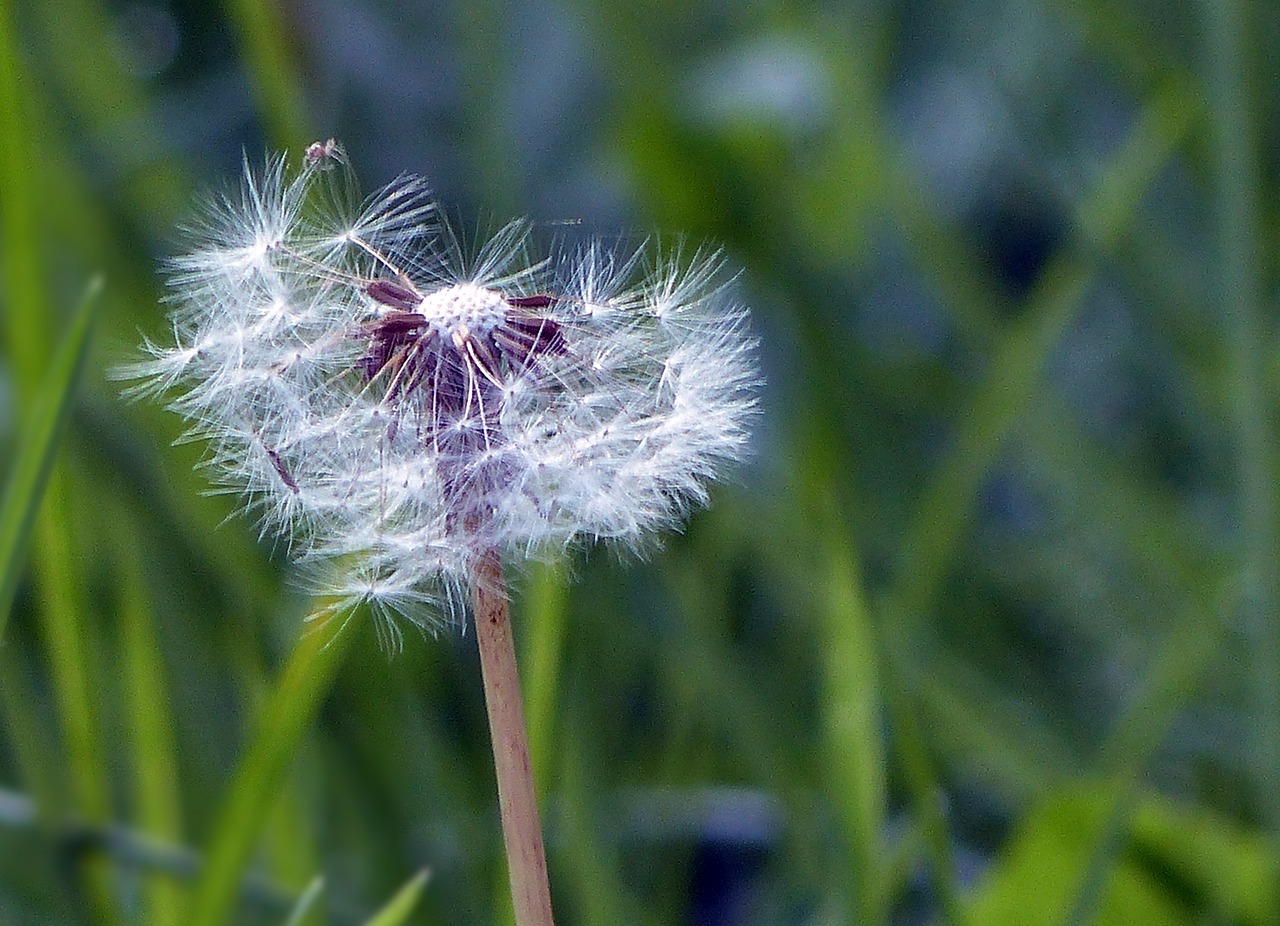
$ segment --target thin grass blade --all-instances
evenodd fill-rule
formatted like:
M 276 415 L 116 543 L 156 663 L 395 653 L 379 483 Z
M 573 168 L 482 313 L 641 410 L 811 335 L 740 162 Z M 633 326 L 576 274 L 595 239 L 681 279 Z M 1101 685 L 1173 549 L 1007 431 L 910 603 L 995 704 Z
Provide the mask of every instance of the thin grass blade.
M 248 747 L 229 786 L 227 799 L 215 824 L 204 867 L 196 889 L 190 921 L 191 926 L 220 926 L 231 921 L 246 865 L 263 830 L 277 792 L 286 779 L 288 768 L 332 683 L 355 634 L 342 631 L 346 622 L 335 617 L 303 636 L 282 671 L 279 681 L 261 707 Z
M 280 150 L 298 150 L 310 142 L 306 102 L 299 70 L 293 56 L 279 3 L 254 0 L 227 0 L 225 7 L 228 18 L 238 31 L 245 58 L 252 76 L 257 105 L 269 135 Z
M 1210 101 L 1211 178 L 1216 191 L 1216 286 L 1230 359 L 1226 385 L 1234 421 L 1237 516 L 1239 523 L 1244 594 L 1242 610 L 1246 631 L 1254 641 L 1253 684 L 1255 719 L 1253 735 L 1253 783 L 1261 821 L 1275 849 L 1280 850 L 1280 544 L 1280 502 L 1276 482 L 1278 460 L 1274 394 L 1270 374 L 1274 343 L 1271 333 L 1273 307 L 1263 293 L 1267 286 L 1263 249 L 1269 247 L 1260 194 L 1264 171 L 1258 156 L 1258 137 L 1264 118 L 1254 103 L 1249 68 L 1261 19 L 1251 17 L 1255 5 L 1227 0 L 1210 0 L 1202 4 L 1207 67 L 1206 80 Z
M 399 926 L 406 922 L 418 903 L 430 877 L 430 871 L 424 869 L 403 886 L 382 909 L 366 922 L 364 926 Z
M 284 926 L 300 926 L 308 915 L 312 911 L 324 891 L 325 883 L 323 876 L 317 875 L 308 885 L 304 891 L 299 897 Z
M 0 509 L 0 642 L 2 640 L 21 572 L 26 548 L 83 373 L 84 363 L 99 303 L 102 281 L 96 278 L 90 284 L 70 323 L 63 341 L 54 357 L 17 452 Z
M 115 515 L 110 533 L 117 547 L 120 593 L 118 611 L 120 648 L 118 664 L 121 668 L 120 697 L 126 712 L 126 733 L 131 759 L 130 780 L 137 825 L 148 837 L 173 845 L 183 845 L 183 819 L 175 725 L 163 655 L 156 633 L 156 615 L 150 599 L 143 568 L 143 551 L 129 513 L 121 505 Z M 170 877 L 149 877 L 142 886 L 147 926 L 179 926 L 184 912 L 185 890 Z

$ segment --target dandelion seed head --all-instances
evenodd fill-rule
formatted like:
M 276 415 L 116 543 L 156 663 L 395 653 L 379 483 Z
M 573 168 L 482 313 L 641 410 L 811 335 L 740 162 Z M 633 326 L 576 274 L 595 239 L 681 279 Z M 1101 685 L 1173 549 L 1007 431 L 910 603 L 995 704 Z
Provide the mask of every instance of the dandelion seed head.
M 708 500 L 708 484 L 746 452 L 759 378 L 746 313 L 729 294 L 720 253 L 654 244 L 619 253 L 596 241 L 547 258 L 533 255 L 531 224 L 513 221 L 474 249 L 467 249 L 442 217 L 422 178 L 404 175 L 367 199 L 360 198 L 341 146 L 332 141 L 310 145 L 296 173 L 277 157 L 260 172 L 246 167 L 240 190 L 212 199 L 188 231 L 192 250 L 170 262 L 172 322 L 168 341 L 144 343 L 145 359 L 120 371 L 136 394 L 164 394 L 191 425 L 183 439 L 208 441 L 207 469 L 218 487 L 238 491 L 261 518 L 264 532 L 280 536 L 336 614 L 368 603 L 388 648 L 401 645 L 400 620 L 423 629 L 461 616 L 478 561 L 496 550 L 511 556 L 535 556 L 586 541 L 607 540 L 634 549 Z

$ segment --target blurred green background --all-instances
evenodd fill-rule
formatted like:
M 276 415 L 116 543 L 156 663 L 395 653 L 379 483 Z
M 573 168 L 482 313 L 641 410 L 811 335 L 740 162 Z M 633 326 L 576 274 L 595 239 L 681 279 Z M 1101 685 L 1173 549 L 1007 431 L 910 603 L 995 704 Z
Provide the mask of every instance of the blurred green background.
M 1280 615 L 1276 320 L 1280 17 L 1270 2 L 708 2 L 225 0 L 0 0 L 0 596 L 0 898 L 2 924 L 505 924 L 505 878 L 474 637 L 449 631 L 387 659 L 366 621 L 333 645 L 301 628 L 312 605 L 297 592 L 283 549 L 192 471 L 203 449 L 172 443 L 183 424 L 154 404 L 123 403 L 105 372 L 167 329 L 156 262 L 176 252 L 198 191 L 234 183 L 242 161 L 337 135 L 370 191 L 405 170 L 426 174 L 463 222 L 530 213 L 553 237 L 686 235 L 725 246 L 758 334 L 768 383 L 754 461 L 716 489 L 713 506 L 646 560 L 586 549 L 562 569 L 520 568 L 513 603 L 560 924 L 786 924 L 1266 924 L 1280 922 Z

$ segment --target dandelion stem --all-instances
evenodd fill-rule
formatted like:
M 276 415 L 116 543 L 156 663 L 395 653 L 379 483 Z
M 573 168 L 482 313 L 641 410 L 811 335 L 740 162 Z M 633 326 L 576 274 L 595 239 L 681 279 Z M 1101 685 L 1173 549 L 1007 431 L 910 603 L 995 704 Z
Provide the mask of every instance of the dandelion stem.
M 488 551 L 477 564 L 474 581 L 475 622 L 498 787 L 499 801 L 513 903 L 517 926 L 553 926 L 547 870 L 522 703 L 514 643 L 498 551 Z

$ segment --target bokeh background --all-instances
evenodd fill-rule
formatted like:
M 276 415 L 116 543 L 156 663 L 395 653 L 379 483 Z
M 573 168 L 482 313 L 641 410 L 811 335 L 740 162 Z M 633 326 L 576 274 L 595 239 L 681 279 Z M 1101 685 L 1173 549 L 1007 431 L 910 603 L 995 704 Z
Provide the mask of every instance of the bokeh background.
M 192 471 L 203 449 L 171 444 L 183 425 L 154 404 L 127 404 L 105 374 L 166 328 L 157 261 L 182 249 L 178 227 L 202 190 L 235 184 L 242 162 L 337 135 L 370 191 L 406 170 L 426 174 L 464 224 L 529 213 L 549 237 L 682 235 L 724 246 L 753 315 L 768 383 L 753 461 L 715 490 L 714 505 L 645 559 L 586 549 L 560 568 L 521 568 L 513 601 L 560 924 L 866 924 L 1266 924 L 1280 922 L 1280 638 L 1276 330 L 1279 16 L 1268 1 L 835 0 L 826 3 L 539 0 L 224 0 L 0 0 L 0 485 L 9 485 L 0 522 L 0 708 L 0 922 L 7 924 L 358 924 L 507 923 L 505 878 L 474 637 L 457 631 L 416 639 L 389 660 L 363 620 L 332 647 L 301 629 L 312 604 L 295 589 L 283 549 Z

